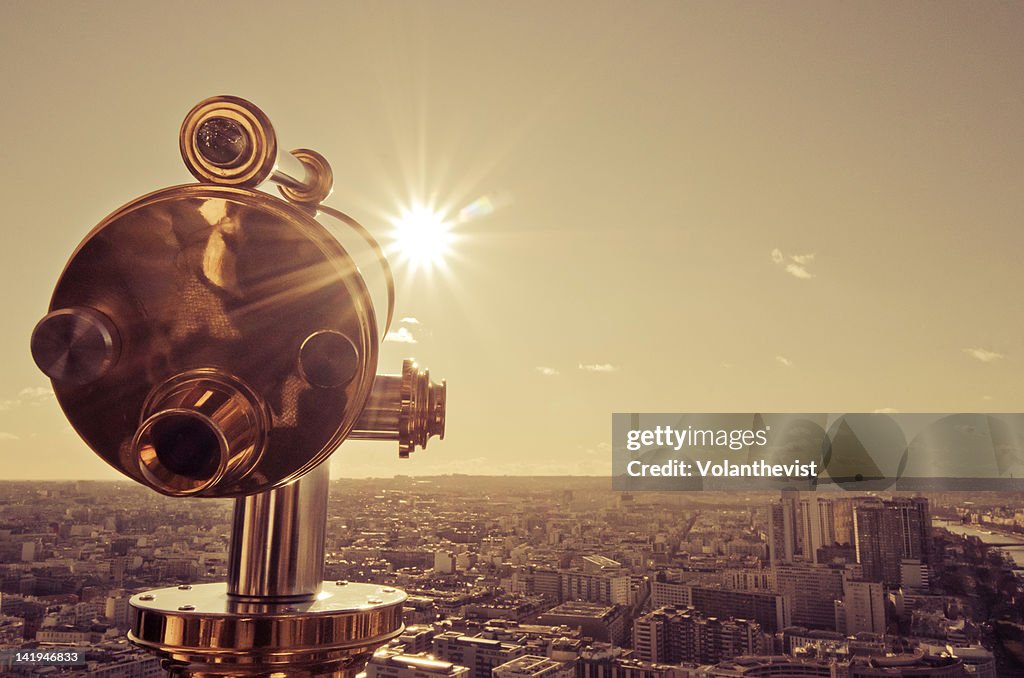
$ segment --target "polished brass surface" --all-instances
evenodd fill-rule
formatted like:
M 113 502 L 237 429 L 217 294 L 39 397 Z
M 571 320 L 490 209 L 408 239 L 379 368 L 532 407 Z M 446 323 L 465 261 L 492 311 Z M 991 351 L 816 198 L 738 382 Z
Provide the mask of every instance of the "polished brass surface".
M 47 314 L 35 327 L 31 340 L 31 349 L 34 360 L 39 368 L 53 380 L 66 384 L 80 385 L 89 383 L 107 372 L 118 359 L 120 352 L 120 338 L 116 328 L 108 317 L 94 309 L 86 307 L 59 308 Z
M 317 205 L 330 196 L 333 186 L 333 172 L 326 158 L 315 151 L 307 149 L 296 149 L 291 151 L 291 155 L 300 161 L 305 169 L 305 180 L 299 185 L 293 184 L 286 180 L 286 175 L 272 175 L 271 179 L 280 184 L 279 190 L 284 197 L 293 202 L 305 205 Z
M 405 459 L 418 447 L 426 447 L 429 438 L 436 435 L 443 440 L 445 429 L 446 395 L 446 382 L 442 380 L 441 385 L 431 382 L 428 370 L 421 370 L 410 360 L 404 360 L 401 375 L 380 375 L 376 378 L 370 398 L 351 435 L 352 439 L 377 440 L 395 440 L 399 442 L 399 455 Z
M 251 102 L 233 96 L 219 96 L 206 99 L 191 110 L 183 122 L 179 135 L 179 145 L 184 163 L 190 172 L 202 182 L 244 187 L 255 187 L 269 180 L 279 184 L 280 193 L 289 201 L 306 206 L 315 207 L 329 196 L 333 187 L 333 172 L 329 163 L 321 154 L 309 149 L 296 149 L 287 154 L 279 149 L 276 132 L 265 113 Z
M 156 387 L 143 405 L 142 414 L 143 420 L 132 441 L 132 449 L 143 475 L 151 486 L 168 495 L 182 496 L 196 494 L 215 487 L 220 483 L 228 484 L 238 481 L 252 470 L 263 451 L 270 428 L 270 415 L 261 397 L 240 380 L 229 374 L 208 368 L 189 371 L 175 376 Z
M 270 178 L 274 171 L 278 152 L 276 135 L 268 117 L 252 103 L 233 96 L 220 96 L 206 99 L 195 106 L 185 117 L 179 135 L 179 145 L 186 167 L 199 181 L 246 187 L 255 187 Z
M 302 475 L 325 459 L 349 433 L 368 398 L 374 378 L 379 344 L 374 314 L 365 284 L 346 252 L 312 216 L 282 200 L 257 191 L 211 184 L 196 184 L 162 190 L 134 201 L 105 219 L 79 246 L 58 282 L 51 303 L 51 310 L 88 308 L 109 319 L 120 338 L 120 356 L 99 376 L 85 385 L 54 380 L 55 394 L 73 426 L 99 455 L 118 470 L 164 493 L 206 496 L 240 496 L 282 485 Z M 213 483 L 179 487 L 155 479 L 140 467 L 139 427 L 157 412 L 153 410 L 154 391 L 178 375 L 196 370 L 213 370 L 256 394 L 265 408 L 268 430 L 255 433 L 267 442 L 252 466 L 240 465 Z M 325 331 L 341 333 L 357 350 L 355 377 L 336 388 L 310 384 L 300 370 L 300 350 L 311 335 Z M 214 430 L 195 425 L 194 431 Z
M 299 353 L 299 370 L 305 380 L 311 385 L 322 388 L 334 388 L 345 385 L 356 376 L 359 366 L 358 350 L 350 339 L 341 333 L 331 330 L 323 330 L 310 335 L 302 344 Z
M 329 463 L 324 463 L 298 480 L 274 490 L 236 499 L 230 544 L 228 567 L 228 594 L 238 600 L 275 600 L 287 599 L 312 600 L 319 594 L 324 567 L 324 546 L 329 485 Z
M 407 596 L 401 590 L 369 584 L 322 581 L 321 591 L 314 600 L 305 602 L 267 603 L 238 602 L 229 596 L 225 584 L 207 584 L 159 589 L 136 595 L 130 599 L 131 619 L 130 641 L 167 659 L 178 674 L 239 676 L 252 675 L 330 675 L 361 665 L 373 650 L 403 632 L 402 605 Z

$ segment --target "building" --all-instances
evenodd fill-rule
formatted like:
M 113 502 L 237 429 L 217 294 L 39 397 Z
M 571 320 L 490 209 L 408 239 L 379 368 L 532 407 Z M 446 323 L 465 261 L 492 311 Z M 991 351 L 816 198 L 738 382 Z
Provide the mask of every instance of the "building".
M 653 581 L 651 584 L 651 600 L 652 604 L 655 608 L 667 606 L 682 608 L 692 607 L 692 584 Z
M 85 670 L 86 674 L 92 678 L 164 678 L 167 674 L 162 665 L 162 660 L 151 653 L 134 648 L 126 648 L 117 650 L 104 652 L 100 655 L 100 659 L 89 661 Z
M 817 562 L 817 551 L 824 544 L 833 543 L 824 539 L 834 537 L 833 511 L 829 500 L 812 496 L 801 496 L 801 492 L 794 490 L 782 490 L 780 500 L 769 505 L 769 562 L 773 565 L 798 561 Z
M 753 657 L 743 657 L 721 662 L 707 669 L 704 675 L 710 678 L 813 678 L 844 678 L 848 675 L 845 671 L 846 665 L 835 660 L 815 659 L 800 659 L 783 656 L 755 656 Z
M 435 631 L 433 627 L 429 625 L 407 625 L 404 631 L 397 639 L 397 644 L 401 645 L 403 649 L 403 654 L 412 655 L 426 653 L 430 652 L 432 648 L 432 642 L 435 635 Z
M 436 551 L 434 555 L 434 562 L 433 567 L 434 571 L 440 574 L 450 574 L 456 572 L 456 558 L 453 552 L 447 551 Z
M 106 619 L 116 626 L 124 628 L 128 627 L 129 611 L 129 597 L 123 591 L 118 594 L 108 596 L 105 601 L 104 612 Z
M 708 617 L 720 617 L 755 620 L 765 632 L 774 633 L 792 625 L 789 601 L 783 596 L 773 592 L 757 591 L 739 591 L 707 586 L 692 586 L 692 606 Z
M 890 588 L 902 584 L 903 562 L 908 561 L 927 565 L 931 558 L 931 517 L 927 498 L 921 497 L 887 499 L 861 500 L 854 509 L 854 541 L 856 549 L 857 562 L 862 565 L 864 578 L 873 581 L 880 581 Z M 922 581 L 920 577 L 915 577 L 915 584 Z
M 857 562 L 862 565 L 863 576 L 865 580 L 881 582 L 888 587 L 898 587 L 901 579 L 902 541 L 899 512 L 891 510 L 880 500 L 862 500 L 854 509 L 854 534 Z
M 560 600 L 583 601 L 598 603 L 607 603 L 623 605 L 630 604 L 631 581 L 629 575 L 617 572 L 580 572 L 564 570 L 560 572 Z
M 845 568 L 805 563 L 781 564 L 773 568 L 778 593 L 784 596 L 790 603 L 790 618 L 792 624 L 812 629 L 836 630 L 834 606 L 834 601 L 842 599 Z
M 0 613 L 0 648 L 11 647 L 19 647 L 23 644 L 24 638 L 24 620 L 18 617 L 10 616 Z
M 532 655 L 522 655 L 494 668 L 492 672 L 493 678 L 575 678 L 576 671 L 574 663 L 557 661 L 542 656 Z
M 843 607 L 845 615 L 845 626 L 841 631 L 848 635 L 852 635 L 863 632 L 882 634 L 886 632 L 885 591 L 881 582 L 874 582 L 847 580 L 844 585 Z
M 694 609 L 680 610 L 673 608 L 662 608 L 636 619 L 633 626 L 633 643 L 635 658 L 646 662 L 664 664 L 678 664 L 685 661 L 706 664 L 743 655 L 758 654 L 763 648 L 761 629 L 757 622 L 740 619 L 722 619 L 715 617 L 705 617 Z
M 620 645 L 624 643 L 629 634 L 627 607 L 580 601 L 572 601 L 563 603 L 537 617 L 537 623 L 552 626 L 564 625 L 573 628 L 580 628 L 582 634 L 598 641 Z
M 403 654 L 387 649 L 377 651 L 368 662 L 365 668 L 366 678 L 470 678 L 470 669 L 447 661 L 441 661 L 422 655 Z
M 466 636 L 455 632 L 447 632 L 434 637 L 432 644 L 432 654 L 440 659 L 468 668 L 470 672 L 465 678 L 490 678 L 492 669 L 526 653 L 527 649 L 521 645 L 477 637 Z
M 700 667 L 693 665 L 675 665 L 659 664 L 627 658 L 629 651 L 616 647 L 598 645 L 582 650 L 577 661 L 577 678 L 706 678 Z

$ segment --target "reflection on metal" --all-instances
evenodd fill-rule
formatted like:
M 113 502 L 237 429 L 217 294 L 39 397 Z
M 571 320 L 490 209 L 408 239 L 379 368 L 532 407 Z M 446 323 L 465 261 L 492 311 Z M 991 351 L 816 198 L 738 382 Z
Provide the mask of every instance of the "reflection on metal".
M 144 478 L 151 486 L 168 495 L 181 496 L 215 490 L 219 483 L 228 484 L 250 473 L 263 452 L 270 426 L 270 417 L 261 397 L 240 380 L 231 375 L 207 368 L 177 374 L 154 389 L 143 406 L 142 421 L 132 440 L 131 454 L 136 460 Z
M 379 256 L 387 283 L 388 322 L 393 314 L 394 285 L 380 247 L 366 229 L 343 213 L 320 204 L 331 192 L 333 177 L 329 162 L 313 150 L 280 151 L 275 130 L 261 109 L 237 97 L 221 96 L 202 101 L 187 115 L 178 138 L 183 161 L 200 183 L 163 189 L 137 199 L 114 212 L 91 231 L 75 251 L 57 283 L 48 312 L 34 330 L 30 347 L 38 367 L 52 379 L 57 399 L 75 429 L 101 458 L 125 475 L 169 496 L 235 497 L 228 583 L 152 591 L 134 597 L 131 640 L 164 656 L 171 671 L 179 675 L 355 675 L 373 648 L 401 632 L 401 592 L 363 584 L 322 584 L 329 456 L 348 437 L 397 440 L 401 457 L 444 432 L 445 390 L 407 360 L 400 375 L 375 376 L 382 334 L 368 289 L 353 257 L 317 219 L 329 215 L 352 229 Z M 267 180 L 277 184 L 283 199 L 256 189 Z
M 373 650 L 403 632 L 402 611 L 405 592 L 371 584 L 322 582 L 320 594 L 308 602 L 241 602 L 230 597 L 224 584 L 206 584 L 158 589 L 130 598 L 133 620 L 129 640 L 164 657 L 174 676 L 336 676 L 353 677 L 362 669 Z
M 89 383 L 104 374 L 117 361 L 120 351 L 120 339 L 116 328 L 108 317 L 94 309 L 86 307 L 73 307 L 54 310 L 41 319 L 34 330 L 31 343 L 33 358 L 42 371 L 52 379 L 70 384 L 79 385 Z
M 74 427 L 103 459 L 123 473 L 166 494 L 181 494 L 143 473 L 137 442 L 140 426 L 156 412 L 148 409 L 168 381 L 196 370 L 211 370 L 247 388 L 266 409 L 265 429 L 255 434 L 267 442 L 258 459 L 213 483 L 187 488 L 195 496 L 240 496 L 289 483 L 325 460 L 350 432 L 367 401 L 375 378 L 380 340 L 368 290 L 351 257 L 321 224 L 306 212 L 274 196 L 248 189 L 210 184 L 195 184 L 165 189 L 133 201 L 102 221 L 77 249 L 57 283 L 50 310 L 90 308 L 108 318 L 120 338 L 120 356 L 87 385 L 53 374 L 55 395 Z M 355 377 L 341 385 L 327 389 L 308 383 L 300 368 L 300 349 L 310 335 L 326 330 L 342 334 L 353 343 L 357 354 Z M 50 322 L 44 322 L 33 343 L 38 347 Z
M 428 369 L 422 371 L 410 360 L 405 360 L 402 375 L 382 375 L 377 377 L 368 403 L 351 434 L 351 438 L 371 440 L 397 440 L 399 444 L 399 455 L 406 459 L 416 447 L 426 447 L 429 437 L 436 435 L 443 440 L 445 428 L 446 382 L 442 381 L 440 385 L 431 382 Z
M 228 594 L 239 599 L 311 600 L 317 595 L 323 575 L 324 558 L 304 558 L 303 554 L 324 552 L 329 476 L 329 465 L 323 464 L 298 480 L 281 488 L 235 500 L 234 517 L 230 544 Z

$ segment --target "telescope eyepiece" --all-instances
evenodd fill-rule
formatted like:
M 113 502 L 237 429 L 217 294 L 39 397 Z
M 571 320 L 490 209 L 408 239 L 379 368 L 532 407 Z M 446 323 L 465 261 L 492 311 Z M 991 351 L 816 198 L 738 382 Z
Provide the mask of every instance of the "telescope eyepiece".
M 244 163 L 250 152 L 250 144 L 249 137 L 239 123 L 226 117 L 217 116 L 205 120 L 198 127 L 196 133 L 197 150 L 206 160 L 219 167 L 230 168 L 237 167 Z
M 151 394 L 144 411 L 144 418 L 133 439 L 132 445 L 139 471 L 151 487 L 167 495 L 182 496 L 215 492 L 219 484 L 247 474 L 262 452 L 269 425 L 264 406 L 258 395 L 239 379 L 217 370 L 205 369 L 179 374 L 160 385 Z
M 209 486 L 224 473 L 225 450 L 222 440 L 211 423 L 195 413 L 183 411 L 167 411 L 149 420 L 143 427 L 138 436 L 139 464 L 146 478 L 166 492 L 181 493 L 191 493 Z

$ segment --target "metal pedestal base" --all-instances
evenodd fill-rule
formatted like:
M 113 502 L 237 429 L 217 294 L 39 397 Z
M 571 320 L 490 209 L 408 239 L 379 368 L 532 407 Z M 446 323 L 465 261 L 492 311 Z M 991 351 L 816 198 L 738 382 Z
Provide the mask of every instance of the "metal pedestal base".
M 251 676 L 275 677 L 314 676 L 355 676 L 375 649 L 403 632 L 402 605 L 407 595 L 400 590 L 369 584 L 324 581 L 320 593 L 312 601 L 273 603 L 240 601 L 228 595 L 226 583 L 160 588 L 131 597 L 132 624 L 129 640 L 159 655 L 172 675 L 196 677 Z

